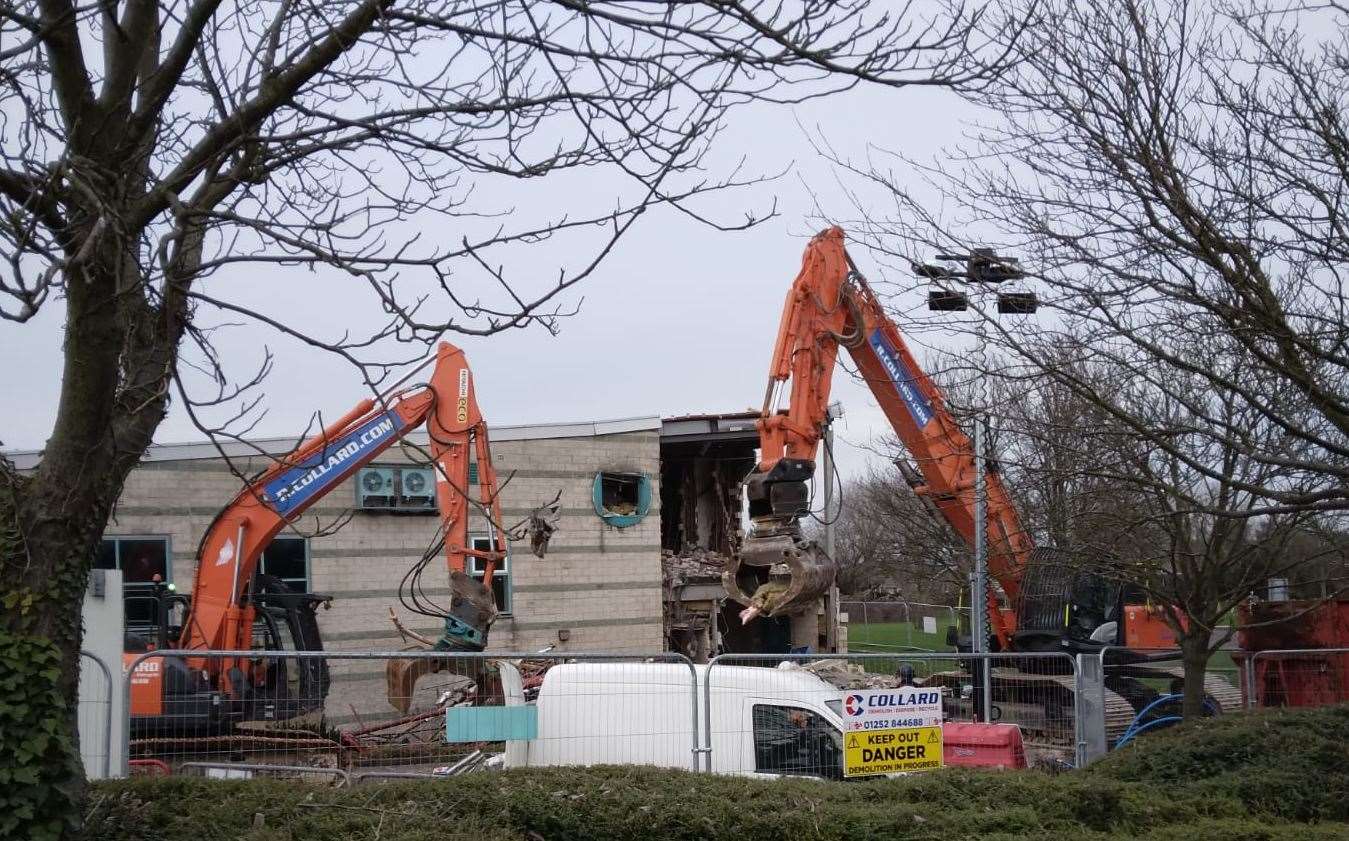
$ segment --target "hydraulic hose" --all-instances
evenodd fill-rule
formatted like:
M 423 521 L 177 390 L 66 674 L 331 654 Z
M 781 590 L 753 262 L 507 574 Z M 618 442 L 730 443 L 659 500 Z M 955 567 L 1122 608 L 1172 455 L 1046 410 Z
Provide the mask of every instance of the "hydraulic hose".
M 1183 700 L 1183 695 L 1173 693 L 1160 696 L 1146 705 L 1138 712 L 1125 732 L 1114 745 L 1114 749 L 1119 749 L 1141 733 L 1164 724 L 1169 726 L 1184 720 L 1182 716 L 1166 716 L 1142 723 L 1143 718 L 1154 709 L 1167 703 Z M 1211 699 L 1205 697 L 1203 706 L 1213 714 L 1218 712 Z

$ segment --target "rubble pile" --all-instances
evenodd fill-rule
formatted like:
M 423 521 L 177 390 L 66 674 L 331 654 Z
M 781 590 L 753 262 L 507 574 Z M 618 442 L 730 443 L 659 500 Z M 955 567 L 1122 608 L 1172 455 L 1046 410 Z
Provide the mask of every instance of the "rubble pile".
M 721 594 L 720 581 L 729 559 L 720 553 L 695 547 L 681 555 L 665 549 L 662 553 L 663 589 L 663 622 L 667 649 L 685 654 L 697 662 L 705 662 L 714 647 L 712 632 L 713 615 L 719 608 Z M 705 595 L 688 602 L 688 585 L 703 585 L 716 584 L 717 599 L 708 600 Z
M 713 577 L 719 580 L 722 572 L 726 566 L 729 559 L 720 553 L 700 548 L 696 548 L 684 554 L 676 554 L 669 550 L 662 550 L 662 568 L 666 589 L 688 583 L 692 579 Z
M 783 662 L 778 668 L 799 668 L 813 673 L 832 685 L 845 690 L 857 689 L 890 688 L 896 686 L 896 679 L 890 676 L 866 672 L 860 664 L 850 663 L 841 659 L 812 660 L 804 663 Z
M 523 660 L 516 663 L 521 675 L 524 697 L 527 702 L 536 701 L 546 672 L 557 661 L 545 660 Z

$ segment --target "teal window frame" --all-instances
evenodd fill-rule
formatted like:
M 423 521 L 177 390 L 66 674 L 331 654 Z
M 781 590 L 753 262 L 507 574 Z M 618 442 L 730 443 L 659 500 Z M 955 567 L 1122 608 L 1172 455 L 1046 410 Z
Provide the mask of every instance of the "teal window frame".
M 639 524 L 649 513 L 652 500 L 652 484 L 650 475 L 646 473 L 615 471 L 601 471 L 596 474 L 592 486 L 592 501 L 595 512 L 606 524 L 618 528 L 626 528 Z M 603 485 L 605 476 L 634 477 L 638 479 L 638 496 L 636 510 L 631 514 L 620 514 L 609 511 L 603 504 Z

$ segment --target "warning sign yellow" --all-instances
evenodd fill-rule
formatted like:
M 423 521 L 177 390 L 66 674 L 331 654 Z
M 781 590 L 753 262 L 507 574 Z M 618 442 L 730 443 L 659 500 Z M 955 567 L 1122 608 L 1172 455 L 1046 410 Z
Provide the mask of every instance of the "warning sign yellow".
M 873 775 L 901 772 L 929 770 L 943 766 L 942 727 L 934 726 L 919 728 L 850 732 L 845 735 L 845 762 L 844 773 L 846 777 Z

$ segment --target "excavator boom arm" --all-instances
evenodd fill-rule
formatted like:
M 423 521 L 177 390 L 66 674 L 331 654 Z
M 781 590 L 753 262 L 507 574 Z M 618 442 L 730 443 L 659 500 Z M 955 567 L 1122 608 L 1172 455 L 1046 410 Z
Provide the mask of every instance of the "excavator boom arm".
M 487 447 L 486 426 L 477 407 L 469 367 L 461 349 L 441 342 L 429 382 L 423 387 L 404 390 L 378 403 L 368 399 L 253 479 L 217 516 L 201 541 L 189 612 L 179 643 L 180 648 L 198 650 L 241 650 L 250 648 L 254 610 L 244 596 L 264 550 L 282 529 L 355 472 L 425 423 L 437 474 L 437 500 L 446 537 L 445 548 L 454 594 L 477 602 L 467 609 L 469 645 L 485 644 L 486 631 L 495 614 L 488 588 L 483 602 L 482 588 L 465 574 L 467 557 L 483 556 L 488 583 L 506 543 L 501 530 L 497 486 Z M 496 529 L 497 547 L 485 553 L 468 547 L 468 514 L 469 446 L 476 437 L 482 501 Z M 226 671 L 232 664 L 214 660 L 201 666 Z
M 831 380 L 839 345 L 846 348 L 896 433 L 916 463 L 922 479 L 911 482 L 914 492 L 927 498 L 966 542 L 973 543 L 976 528 L 974 495 L 975 461 L 973 444 L 951 415 L 937 386 L 918 365 L 900 333 L 846 253 L 843 230 L 833 226 L 817 235 L 806 249 L 801 270 L 789 292 L 770 369 L 769 390 L 759 424 L 762 460 L 746 481 L 746 494 L 758 536 L 747 539 L 741 553 L 753 563 L 757 554 L 756 538 L 773 544 L 768 559 L 783 549 L 782 531 L 793 528 L 807 508 L 806 485 L 814 471 L 814 461 L 825 422 Z M 1021 579 L 1033 547 L 998 473 L 986 475 L 989 570 L 1013 602 L 1019 598 Z M 992 625 L 1004 649 L 1009 646 L 1011 627 L 990 596 Z M 776 405 L 788 376 L 791 380 L 790 400 L 784 407 Z M 797 598 L 811 597 L 808 587 Z

